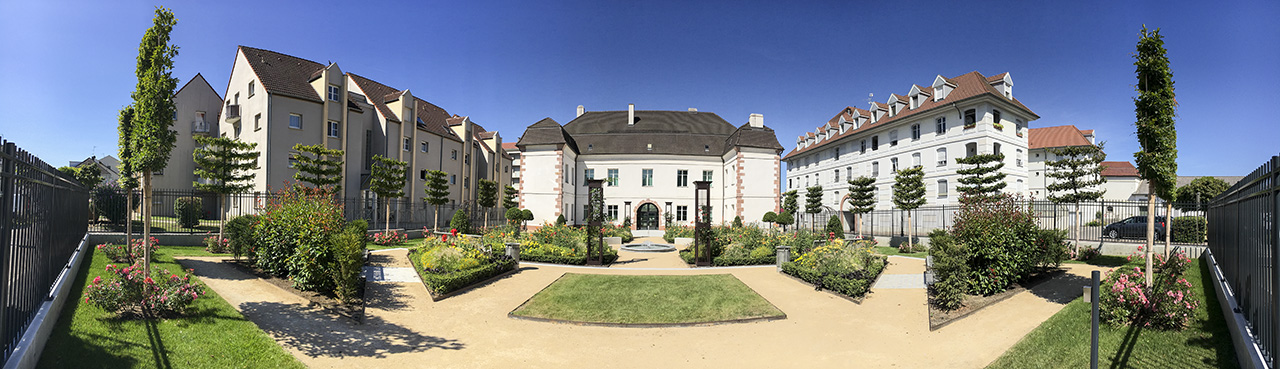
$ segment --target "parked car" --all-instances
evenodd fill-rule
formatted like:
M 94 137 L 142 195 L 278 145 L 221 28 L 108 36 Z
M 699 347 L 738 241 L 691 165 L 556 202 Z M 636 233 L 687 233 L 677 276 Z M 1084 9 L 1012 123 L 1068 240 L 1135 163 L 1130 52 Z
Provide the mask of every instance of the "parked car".
M 1103 228 L 1102 235 L 1113 239 L 1124 238 L 1145 238 L 1147 227 L 1147 216 L 1133 216 L 1114 223 L 1112 223 Z M 1165 238 L 1166 220 L 1164 216 L 1156 216 L 1155 235 L 1157 240 L 1161 240 Z

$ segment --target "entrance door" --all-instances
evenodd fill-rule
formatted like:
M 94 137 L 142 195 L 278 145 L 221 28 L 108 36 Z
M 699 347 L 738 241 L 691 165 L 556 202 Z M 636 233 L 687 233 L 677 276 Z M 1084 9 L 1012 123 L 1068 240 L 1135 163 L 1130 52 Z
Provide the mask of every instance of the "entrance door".
M 637 213 L 637 228 L 640 230 L 657 230 L 658 226 L 659 212 L 657 206 L 651 203 L 645 203 L 638 208 Z

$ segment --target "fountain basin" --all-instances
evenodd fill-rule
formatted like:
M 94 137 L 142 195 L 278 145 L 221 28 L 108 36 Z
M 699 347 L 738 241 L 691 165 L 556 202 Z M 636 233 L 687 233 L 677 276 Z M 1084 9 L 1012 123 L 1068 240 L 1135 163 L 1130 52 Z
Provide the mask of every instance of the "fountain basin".
M 649 242 L 637 244 L 628 244 L 621 246 L 621 250 L 636 252 L 668 252 L 676 250 L 674 246 L 665 244 L 657 244 Z

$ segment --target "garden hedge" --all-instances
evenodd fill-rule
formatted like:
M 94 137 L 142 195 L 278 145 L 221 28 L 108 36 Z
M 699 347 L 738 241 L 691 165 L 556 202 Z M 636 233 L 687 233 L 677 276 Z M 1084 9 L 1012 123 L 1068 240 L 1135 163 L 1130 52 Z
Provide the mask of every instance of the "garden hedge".
M 175 200 L 174 207 L 175 214 L 178 216 L 181 227 L 186 228 L 193 228 L 198 225 L 203 211 L 201 198 L 195 197 L 180 197 Z
M 1173 242 L 1186 243 L 1201 243 L 1206 242 L 1207 236 L 1207 223 L 1205 217 L 1195 216 L 1173 217 L 1171 238 Z
M 747 257 L 742 257 L 720 256 L 713 258 L 712 266 L 733 266 L 756 265 L 771 265 L 776 263 L 776 254 L 757 258 Z M 679 251 L 680 258 L 688 264 L 694 264 L 695 260 L 693 255 L 692 248 L 687 248 Z M 798 256 L 792 253 L 793 260 Z
M 586 265 L 586 256 L 562 256 L 546 254 L 531 254 L 521 253 L 521 260 L 524 261 L 573 265 Z M 607 252 L 603 256 L 603 264 L 612 264 L 618 259 L 618 255 L 615 251 L 611 253 Z
M 841 276 L 829 274 L 824 274 L 801 267 L 793 262 L 787 262 L 782 265 L 782 271 L 787 274 L 791 275 L 816 286 L 817 288 L 830 290 L 852 298 L 858 298 L 863 296 L 869 291 L 871 284 L 878 276 L 882 272 L 884 268 L 880 268 L 864 278 L 848 278 Z
M 483 281 L 516 268 L 517 263 L 505 255 L 496 257 L 493 262 L 484 264 L 473 268 L 440 274 L 426 272 L 418 264 L 420 250 L 414 249 L 409 252 L 409 257 L 414 267 L 424 284 L 435 298 L 454 292 Z

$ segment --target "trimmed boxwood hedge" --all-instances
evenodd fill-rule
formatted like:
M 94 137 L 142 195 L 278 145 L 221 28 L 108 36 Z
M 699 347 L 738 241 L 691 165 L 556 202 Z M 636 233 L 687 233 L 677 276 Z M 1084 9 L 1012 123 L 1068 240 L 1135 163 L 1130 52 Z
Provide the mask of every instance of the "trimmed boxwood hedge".
M 787 262 L 782 265 L 782 271 L 814 285 L 819 289 L 826 289 L 854 298 L 858 298 L 864 296 L 869 290 L 873 281 L 877 278 L 884 268 L 879 268 L 875 270 L 873 275 L 867 275 L 863 278 L 847 278 L 843 276 L 831 274 L 824 274 L 798 266 L 793 262 Z
M 517 264 L 514 260 L 504 255 L 495 257 L 493 262 L 484 264 L 473 268 L 455 271 L 450 273 L 440 274 L 426 272 L 418 263 L 420 250 L 415 248 L 409 251 L 409 257 L 414 268 L 427 288 L 435 298 L 459 290 L 488 279 L 516 268 Z
M 757 265 L 771 265 L 776 263 L 776 255 L 770 255 L 758 258 L 744 257 L 737 257 L 719 256 L 713 259 L 712 266 L 734 266 Z M 679 256 L 688 264 L 694 264 L 695 260 L 691 247 L 679 251 Z M 794 260 L 797 256 L 793 254 L 792 259 Z
M 520 258 L 524 261 L 559 264 L 578 265 L 586 265 L 586 256 L 562 256 L 546 254 L 526 254 L 522 253 Z M 603 264 L 613 264 L 618 258 L 616 251 L 611 253 L 607 251 L 603 256 Z
M 1204 217 L 1196 216 L 1173 217 L 1171 238 L 1173 242 L 1186 243 L 1202 243 L 1206 241 L 1207 237 L 1207 224 Z

